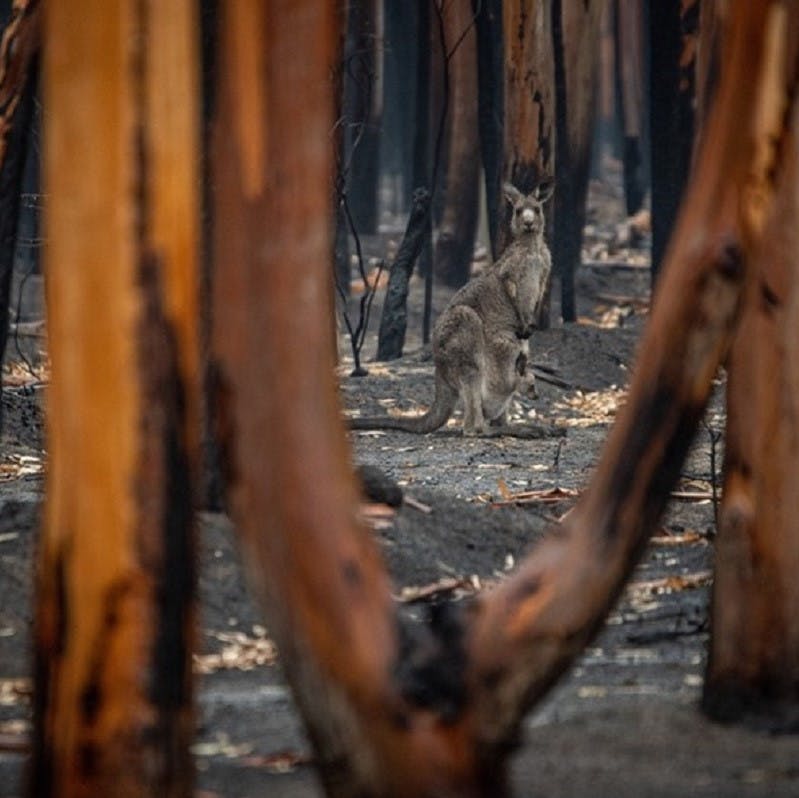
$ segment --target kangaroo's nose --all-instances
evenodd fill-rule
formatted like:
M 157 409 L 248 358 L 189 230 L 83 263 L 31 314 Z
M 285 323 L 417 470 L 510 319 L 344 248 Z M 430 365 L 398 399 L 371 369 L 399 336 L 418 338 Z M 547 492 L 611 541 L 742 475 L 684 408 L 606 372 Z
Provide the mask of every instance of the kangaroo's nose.
M 522 221 L 524 225 L 527 229 L 532 229 L 535 219 L 535 215 L 532 209 L 526 208 L 522 213 Z

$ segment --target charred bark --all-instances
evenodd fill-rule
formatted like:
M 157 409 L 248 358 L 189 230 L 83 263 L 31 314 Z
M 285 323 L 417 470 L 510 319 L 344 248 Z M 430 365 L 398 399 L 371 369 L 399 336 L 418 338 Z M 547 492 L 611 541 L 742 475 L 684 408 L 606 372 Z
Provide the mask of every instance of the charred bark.
M 423 246 L 429 216 L 430 194 L 426 189 L 418 189 L 415 193 L 411 212 L 403 238 L 391 269 L 381 319 L 378 340 L 377 360 L 391 360 L 401 357 L 404 344 L 407 325 L 407 301 L 409 282 L 415 263 Z
M 378 76 L 380 64 L 378 43 L 382 34 L 378 27 L 377 0 L 351 0 L 348 4 L 349 13 L 347 39 L 345 51 L 344 112 L 347 132 L 345 145 L 351 172 L 347 177 L 347 192 L 355 225 L 360 233 L 372 234 L 377 232 L 378 206 L 379 149 L 382 101 Z
M 419 7 L 412 2 L 384 3 L 385 23 L 384 69 L 385 83 L 383 121 L 383 133 L 381 137 L 381 170 L 395 176 L 395 198 L 396 206 L 392 209 L 397 213 L 409 213 L 412 203 L 412 197 L 415 186 L 413 176 L 413 145 L 416 128 L 414 114 L 416 95 L 416 65 L 420 49 L 417 37 Z
M 499 242 L 499 224 L 504 212 L 501 196 L 503 161 L 503 111 L 504 103 L 503 12 L 501 0 L 473 0 L 477 41 L 478 79 L 478 119 L 481 152 L 485 183 L 487 211 L 492 258 L 496 261 L 501 253 L 496 249 Z
M 700 0 L 660 0 L 649 4 L 649 42 L 651 63 L 649 92 L 650 100 L 651 170 L 652 196 L 652 265 L 653 283 L 657 280 L 665 249 L 673 228 L 690 169 L 693 143 L 694 119 L 695 46 Z

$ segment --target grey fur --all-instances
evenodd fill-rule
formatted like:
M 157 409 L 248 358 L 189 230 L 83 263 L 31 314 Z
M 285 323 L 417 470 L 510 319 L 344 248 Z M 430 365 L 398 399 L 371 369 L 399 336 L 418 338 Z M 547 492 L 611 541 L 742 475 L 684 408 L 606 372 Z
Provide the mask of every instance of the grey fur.
M 417 433 L 429 433 L 441 427 L 451 417 L 460 396 L 464 410 L 463 435 L 477 435 L 487 432 L 488 425 L 505 425 L 507 410 L 514 393 L 534 392 L 534 376 L 528 366 L 530 336 L 534 328 L 551 269 L 551 256 L 543 237 L 544 229 L 543 203 L 552 195 L 551 184 L 543 182 L 527 197 L 510 184 L 503 186 L 504 194 L 512 206 L 511 230 L 512 240 L 499 260 L 456 292 L 434 326 L 432 344 L 436 378 L 434 401 L 429 410 L 421 416 L 356 418 L 349 421 L 352 429 L 396 429 Z

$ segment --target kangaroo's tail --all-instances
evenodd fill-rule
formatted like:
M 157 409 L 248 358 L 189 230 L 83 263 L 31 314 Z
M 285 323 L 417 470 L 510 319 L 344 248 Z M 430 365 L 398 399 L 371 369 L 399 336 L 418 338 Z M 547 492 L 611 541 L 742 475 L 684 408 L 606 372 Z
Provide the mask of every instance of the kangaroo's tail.
M 436 375 L 435 397 L 433 403 L 427 412 L 419 416 L 404 416 L 400 417 L 388 416 L 352 418 L 348 420 L 350 428 L 354 430 L 390 429 L 422 434 L 433 432 L 445 424 L 454 411 L 457 398 L 457 394 L 440 376 Z

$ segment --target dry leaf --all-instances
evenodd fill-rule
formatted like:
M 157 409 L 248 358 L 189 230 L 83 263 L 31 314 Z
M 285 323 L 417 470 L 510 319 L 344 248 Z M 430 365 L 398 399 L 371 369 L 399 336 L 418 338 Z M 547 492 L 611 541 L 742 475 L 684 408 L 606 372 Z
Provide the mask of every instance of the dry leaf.
M 676 592 L 689 589 L 694 589 L 711 584 L 713 575 L 711 571 L 702 571 L 691 574 L 673 575 L 651 580 L 633 582 L 627 587 L 629 591 L 635 593 L 643 593 L 654 595 Z
M 306 754 L 292 751 L 284 751 L 266 755 L 256 755 L 244 757 L 240 761 L 240 765 L 266 770 L 273 773 L 287 773 L 293 771 L 297 766 L 302 765 L 309 764 L 312 760 L 310 756 Z
M 502 500 L 492 502 L 493 505 L 498 506 L 509 504 L 533 504 L 538 503 L 547 504 L 558 503 L 565 500 L 576 498 L 579 494 L 578 490 L 556 487 L 547 489 L 527 491 L 515 493 L 508 492 L 504 495 Z
M 235 669 L 247 671 L 262 666 L 274 664 L 278 657 L 277 649 L 273 641 L 266 636 L 266 630 L 260 626 L 253 626 L 253 637 L 240 632 L 217 632 L 208 634 L 226 645 L 219 652 L 205 655 L 197 654 L 193 655 L 194 673 L 209 674 L 221 670 Z

